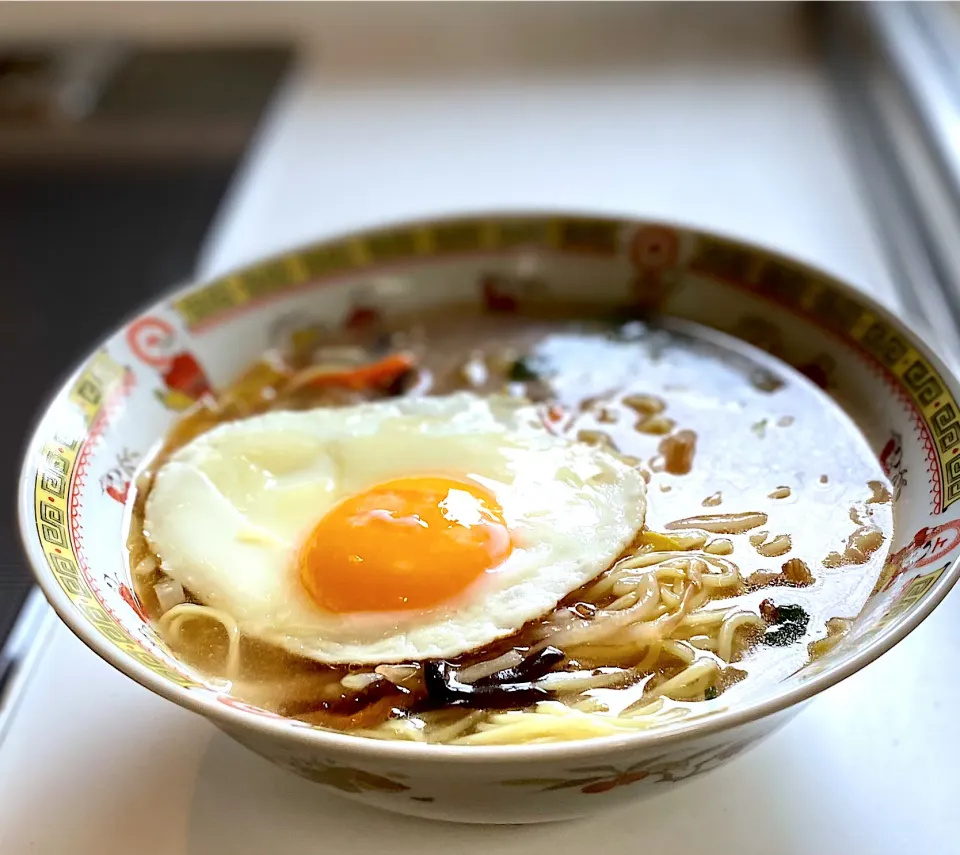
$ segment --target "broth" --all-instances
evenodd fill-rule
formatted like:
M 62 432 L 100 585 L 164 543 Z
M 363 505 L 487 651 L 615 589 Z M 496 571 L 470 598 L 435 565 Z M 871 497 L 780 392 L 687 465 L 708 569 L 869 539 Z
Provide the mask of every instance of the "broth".
M 707 329 L 684 323 L 664 327 L 539 317 L 481 315 L 466 310 L 418 317 L 412 324 L 328 336 L 309 347 L 256 364 L 214 403 L 185 417 L 140 477 L 128 544 L 137 596 L 177 657 L 212 680 L 229 681 L 229 693 L 250 704 L 326 727 L 374 737 L 465 744 L 495 744 L 581 738 L 665 724 L 781 680 L 840 638 L 869 595 L 891 539 L 893 522 L 888 485 L 880 465 L 853 423 L 829 397 L 788 367 Z M 648 482 L 646 528 L 614 566 L 514 635 L 452 660 L 381 666 L 327 666 L 297 657 L 240 633 L 230 615 L 212 615 L 189 590 L 182 594 L 186 604 L 169 607 L 170 587 L 143 534 L 143 510 L 153 474 L 170 453 L 215 424 L 265 411 L 347 405 L 373 397 L 448 393 L 462 388 L 484 396 L 504 390 L 540 403 L 553 432 L 610 448 L 639 468 Z M 405 366 L 374 390 L 299 388 L 289 372 L 345 358 L 343 347 L 357 348 L 371 361 L 401 350 L 417 354 L 414 367 Z

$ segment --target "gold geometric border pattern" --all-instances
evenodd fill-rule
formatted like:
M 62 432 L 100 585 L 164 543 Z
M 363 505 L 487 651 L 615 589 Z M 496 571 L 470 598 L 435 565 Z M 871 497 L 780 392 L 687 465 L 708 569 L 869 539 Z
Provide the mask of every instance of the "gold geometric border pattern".
M 624 223 L 607 219 L 519 218 L 508 219 L 452 220 L 434 224 L 380 230 L 333 242 L 320 244 L 246 269 L 216 281 L 175 301 L 174 308 L 189 329 L 194 330 L 222 321 L 237 311 L 298 287 L 395 265 L 469 255 L 510 252 L 533 248 L 597 255 L 616 256 L 619 251 Z
M 948 563 L 941 567 L 913 579 L 906 585 L 877 626 L 880 631 L 892 622 L 892 621 L 912 608 L 928 593 L 943 574 L 952 566 Z
M 939 568 L 910 580 L 894 598 L 877 620 L 861 633 L 851 636 L 854 648 L 862 646 L 879 636 L 888 626 L 915 606 L 926 596 L 940 578 L 952 566 L 949 561 Z M 822 657 L 805 663 L 795 674 L 802 674 L 804 679 L 809 679 L 821 673 L 836 661 L 835 651 L 846 649 L 842 644 Z
M 946 563 L 941 567 L 911 580 L 896 597 L 879 620 L 860 636 L 858 640 L 865 640 L 870 639 L 878 635 L 895 620 L 912 608 L 925 597 L 939 579 L 949 568 L 952 564 Z
M 157 674 L 182 686 L 195 685 L 148 652 L 127 634 L 99 600 L 84 575 L 70 533 L 70 516 L 78 511 L 71 501 L 72 483 L 85 442 L 91 441 L 90 429 L 106 411 L 111 400 L 123 391 L 127 370 L 103 351 L 96 355 L 70 391 L 69 398 L 77 418 L 73 425 L 60 427 L 55 435 L 44 444 L 34 490 L 35 521 L 44 555 L 57 583 L 96 630 L 115 646 Z

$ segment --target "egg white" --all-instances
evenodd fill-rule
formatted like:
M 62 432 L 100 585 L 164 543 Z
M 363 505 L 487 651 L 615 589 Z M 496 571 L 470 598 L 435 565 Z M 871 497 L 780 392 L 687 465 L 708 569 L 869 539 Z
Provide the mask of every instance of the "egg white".
M 467 392 L 448 396 L 393 400 L 340 408 L 271 413 L 219 426 L 179 449 L 158 471 L 145 505 L 144 531 L 164 570 L 205 604 L 231 613 L 242 632 L 319 662 L 378 664 L 456 656 L 513 633 L 607 568 L 642 529 L 645 513 L 644 481 L 637 471 L 609 452 L 550 434 L 531 404 L 504 397 L 482 398 Z M 453 600 L 429 611 L 340 614 L 320 610 L 299 583 L 297 558 L 301 542 L 321 518 L 344 498 L 389 480 L 409 475 L 444 475 L 473 479 L 496 495 L 514 544 L 510 556 Z

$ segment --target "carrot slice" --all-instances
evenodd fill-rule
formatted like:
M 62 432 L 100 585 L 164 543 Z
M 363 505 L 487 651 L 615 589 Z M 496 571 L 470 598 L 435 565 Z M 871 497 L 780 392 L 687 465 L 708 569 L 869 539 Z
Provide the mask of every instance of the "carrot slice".
M 332 369 L 326 366 L 306 369 L 295 377 L 286 391 L 296 388 L 321 388 L 338 387 L 359 390 L 374 388 L 386 388 L 415 365 L 415 360 L 409 355 L 400 353 L 390 355 L 376 362 L 347 369 Z

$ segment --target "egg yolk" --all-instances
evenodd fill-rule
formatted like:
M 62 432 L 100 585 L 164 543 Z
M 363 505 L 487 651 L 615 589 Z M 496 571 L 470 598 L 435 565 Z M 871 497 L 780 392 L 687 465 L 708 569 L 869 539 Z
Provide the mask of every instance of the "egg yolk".
M 498 566 L 512 552 L 511 539 L 500 508 L 493 494 L 474 482 L 444 477 L 412 477 L 393 480 L 346 499 L 324 516 L 308 536 L 299 553 L 299 574 L 304 587 L 318 607 L 337 613 L 426 609 L 457 596 L 485 572 Z

